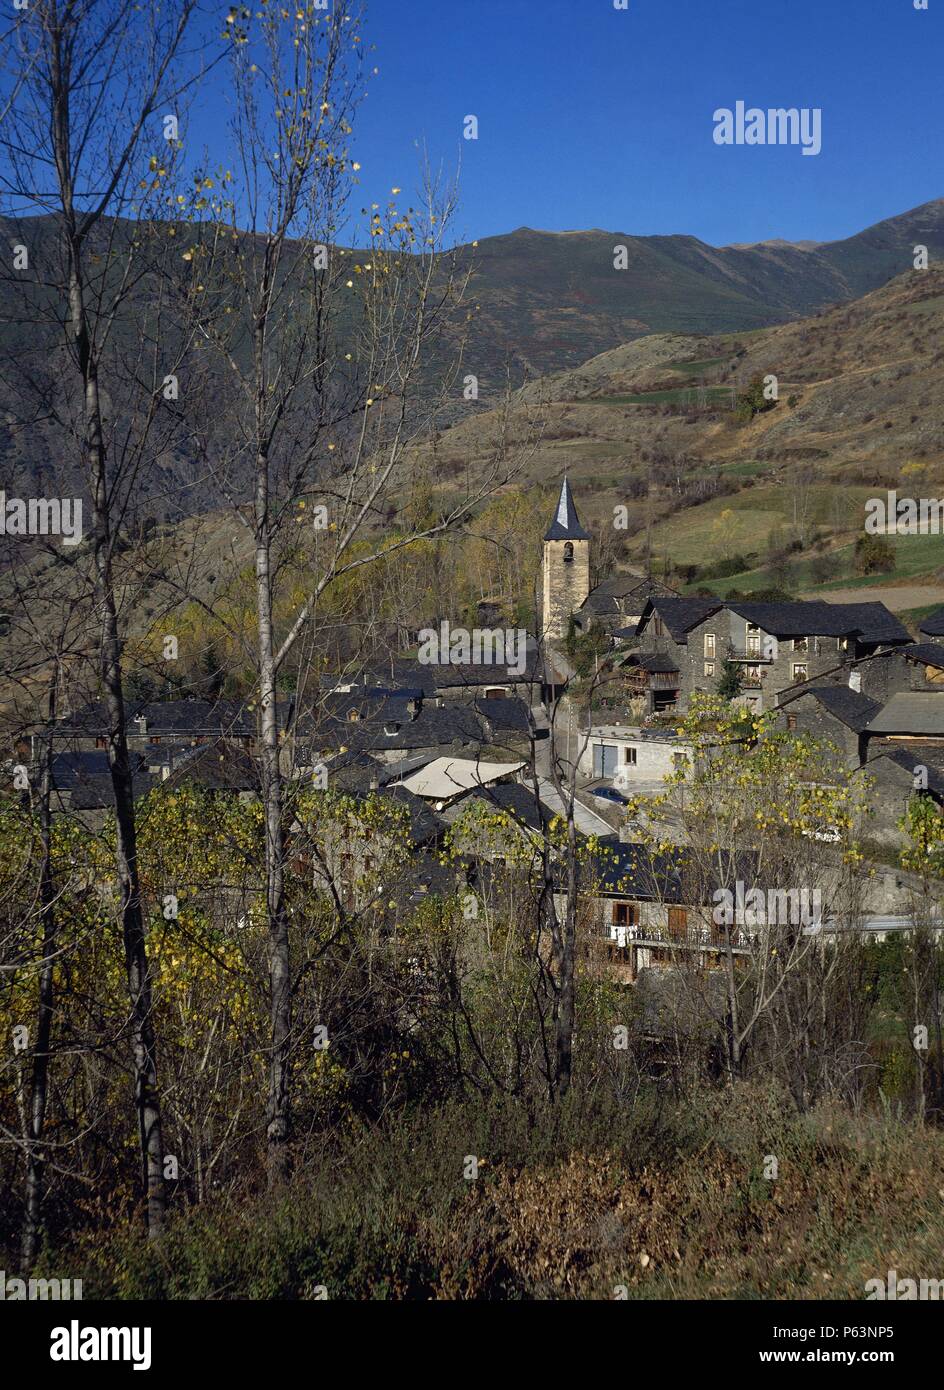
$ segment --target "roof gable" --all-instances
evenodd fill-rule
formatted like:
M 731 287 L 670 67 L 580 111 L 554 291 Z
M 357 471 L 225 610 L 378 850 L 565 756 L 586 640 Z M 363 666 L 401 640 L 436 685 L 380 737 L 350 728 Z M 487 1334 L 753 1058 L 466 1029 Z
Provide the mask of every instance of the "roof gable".
M 643 633 L 654 613 L 660 618 L 674 640 L 684 646 L 688 633 L 711 615 L 724 607 L 721 600 L 696 597 L 688 598 L 668 598 L 658 597 L 649 600 L 635 630 L 636 635 Z

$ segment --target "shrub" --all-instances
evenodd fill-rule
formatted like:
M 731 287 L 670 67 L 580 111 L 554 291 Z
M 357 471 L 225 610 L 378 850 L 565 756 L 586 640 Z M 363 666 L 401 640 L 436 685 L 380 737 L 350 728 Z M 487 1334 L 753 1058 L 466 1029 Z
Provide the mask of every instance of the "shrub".
M 878 535 L 863 534 L 856 541 L 854 553 L 855 566 L 858 573 L 865 575 L 882 572 L 889 572 L 895 570 L 895 552 L 888 539 Z

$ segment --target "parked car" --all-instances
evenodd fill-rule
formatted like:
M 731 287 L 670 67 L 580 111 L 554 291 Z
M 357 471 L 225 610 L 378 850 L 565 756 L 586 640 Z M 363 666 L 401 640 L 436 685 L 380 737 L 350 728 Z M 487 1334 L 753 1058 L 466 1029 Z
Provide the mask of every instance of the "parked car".
M 605 786 L 601 786 L 591 790 L 591 795 L 618 805 L 625 806 L 629 804 L 629 799 L 622 793 L 613 787 Z

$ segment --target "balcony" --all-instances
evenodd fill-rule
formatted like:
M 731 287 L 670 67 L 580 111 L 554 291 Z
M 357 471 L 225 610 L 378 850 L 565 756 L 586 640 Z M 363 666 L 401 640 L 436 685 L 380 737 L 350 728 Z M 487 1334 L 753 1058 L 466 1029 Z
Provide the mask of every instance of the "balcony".
M 726 648 L 725 655 L 727 660 L 748 662 L 752 664 L 772 664 L 774 658 L 772 654 L 765 654 L 763 650 L 756 650 L 749 648 L 736 647 L 730 645 Z
M 733 949 L 743 951 L 750 948 L 755 938 L 740 929 L 734 928 L 729 931 L 723 928 L 705 926 L 674 930 L 643 925 L 612 925 L 608 928 L 605 943 L 609 947 L 624 949 L 632 945 L 677 946 L 718 950 L 726 947 L 728 935 Z

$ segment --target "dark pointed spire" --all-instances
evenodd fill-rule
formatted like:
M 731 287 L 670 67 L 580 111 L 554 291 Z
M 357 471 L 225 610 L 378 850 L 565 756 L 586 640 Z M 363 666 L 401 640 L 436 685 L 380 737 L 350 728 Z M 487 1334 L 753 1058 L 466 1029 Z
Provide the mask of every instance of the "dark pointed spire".
M 544 537 L 544 541 L 557 540 L 591 540 L 591 535 L 581 526 L 575 507 L 567 478 L 564 477 L 554 517 Z

